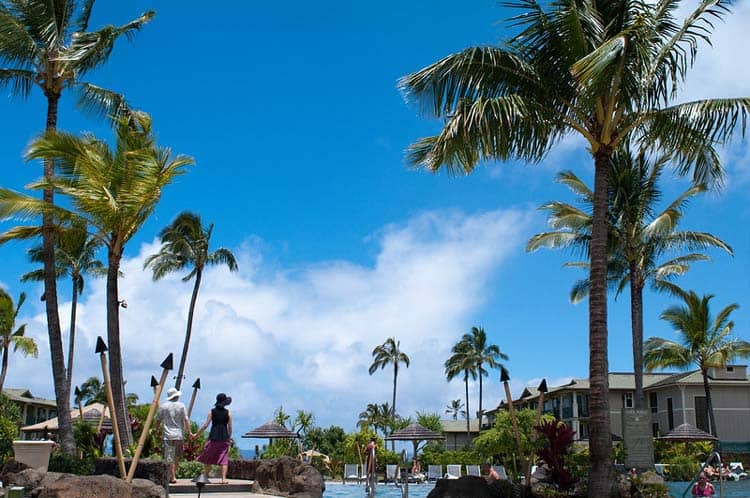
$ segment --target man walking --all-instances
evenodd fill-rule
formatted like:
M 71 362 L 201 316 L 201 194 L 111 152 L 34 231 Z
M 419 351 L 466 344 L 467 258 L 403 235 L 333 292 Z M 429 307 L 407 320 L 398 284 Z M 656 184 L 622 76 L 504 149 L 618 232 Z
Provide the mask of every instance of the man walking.
M 162 459 L 170 465 L 170 483 L 176 483 L 176 468 L 182 455 L 183 449 L 184 433 L 190 433 L 190 424 L 184 404 L 178 401 L 181 395 L 180 391 L 174 388 L 170 388 L 167 392 L 167 402 L 160 406 L 157 415 L 157 419 L 163 424 L 162 447 Z

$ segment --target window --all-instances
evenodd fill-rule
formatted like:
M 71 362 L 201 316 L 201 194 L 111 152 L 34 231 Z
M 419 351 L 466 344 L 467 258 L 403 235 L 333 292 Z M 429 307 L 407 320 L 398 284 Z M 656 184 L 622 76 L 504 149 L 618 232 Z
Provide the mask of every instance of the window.
M 577 396 L 578 411 L 578 418 L 585 417 L 589 417 L 589 406 L 588 408 L 589 399 L 588 395 L 583 395 L 579 394 L 575 396 Z
M 732 366 L 727 366 L 726 369 L 727 372 L 734 372 L 734 367 Z
M 632 392 L 628 392 L 623 394 L 623 407 L 626 408 L 632 408 L 633 406 L 633 394 Z
M 659 424 L 657 423 L 653 423 L 652 426 L 652 436 L 655 437 L 659 437 Z
M 696 425 L 697 428 L 705 432 L 710 432 L 706 398 L 705 396 L 695 396 L 694 401 Z
M 673 402 L 672 398 L 667 398 L 667 405 L 668 425 L 670 431 L 674 428 L 674 417 Z
M 652 413 L 658 413 L 658 402 L 657 393 L 653 392 L 649 394 L 649 404 Z
M 573 418 L 573 394 L 568 395 L 564 395 L 562 398 L 562 419 L 569 419 Z
M 582 422 L 580 423 L 579 424 L 579 438 L 582 440 L 588 440 L 589 438 L 589 432 L 588 423 Z

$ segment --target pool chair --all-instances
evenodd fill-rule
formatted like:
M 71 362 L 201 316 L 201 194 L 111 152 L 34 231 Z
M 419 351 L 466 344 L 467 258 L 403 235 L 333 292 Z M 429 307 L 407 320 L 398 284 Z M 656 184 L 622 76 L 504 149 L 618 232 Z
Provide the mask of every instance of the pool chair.
M 495 465 L 497 466 L 492 466 L 492 467 L 496 472 L 501 480 L 508 480 L 508 476 L 505 467 L 502 465 Z
M 446 470 L 445 479 L 458 479 L 461 475 L 461 469 L 462 465 L 448 464 L 446 466 Z
M 435 481 L 439 479 L 443 476 L 442 469 L 442 465 L 438 464 L 429 464 L 428 467 L 428 474 L 427 478 L 431 481 Z
M 473 465 L 467 464 L 466 467 L 466 475 L 471 476 L 477 476 L 477 477 L 481 476 L 480 467 L 479 465 Z
M 386 469 L 385 482 L 387 483 L 390 481 L 396 483 L 398 479 L 399 470 L 397 464 L 387 464 Z
M 360 475 L 360 468 L 359 464 L 344 464 L 343 483 L 345 484 L 349 481 L 356 481 L 360 485 L 362 478 Z
M 745 471 L 742 462 L 730 462 L 729 465 L 730 472 L 729 477 L 733 480 L 738 480 L 747 478 L 748 475 Z

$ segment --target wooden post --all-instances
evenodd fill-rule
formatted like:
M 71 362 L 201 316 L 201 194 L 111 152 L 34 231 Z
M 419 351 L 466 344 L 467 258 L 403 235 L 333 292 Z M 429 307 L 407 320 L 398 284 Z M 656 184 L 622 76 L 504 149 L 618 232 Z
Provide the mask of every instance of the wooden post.
M 187 412 L 187 416 L 189 420 L 191 416 L 191 415 L 197 395 L 198 390 L 201 388 L 200 378 L 197 378 L 194 384 L 192 385 L 193 391 Z
M 146 419 L 144 423 L 135 453 L 133 456 L 127 476 L 127 482 L 132 482 L 140 456 L 144 447 L 158 402 L 169 371 L 173 369 L 173 356 L 171 352 L 162 363 L 161 366 L 163 370 L 162 374 L 154 395 L 154 399 L 151 405 Z
M 150 385 L 155 393 L 159 384 L 159 382 L 152 374 L 151 378 Z
M 539 392 L 539 397 L 536 414 L 535 422 L 535 426 L 539 426 L 544 402 L 544 395 L 548 390 L 547 386 L 546 379 L 542 379 L 542 380 L 537 389 Z M 527 484 L 531 485 L 530 484 L 532 458 L 530 456 L 528 464 L 525 475 Z M 532 441 L 536 441 L 537 437 L 537 432 L 535 429 L 532 435 Z
M 515 409 L 508 382 L 510 379 L 508 370 L 503 366 L 501 366 L 501 381 L 503 384 L 509 411 L 509 415 L 511 419 L 514 435 L 518 450 L 519 459 L 522 465 L 525 460 L 524 455 L 524 447 L 523 449 L 517 418 L 515 413 Z
M 100 354 L 101 364 L 111 421 L 114 441 L 113 441 L 121 477 L 125 480 L 126 474 L 123 453 L 121 445 L 119 430 L 117 423 L 114 407 L 114 403 L 111 384 L 107 362 L 106 353 L 108 349 L 101 337 L 98 337 L 95 353 Z

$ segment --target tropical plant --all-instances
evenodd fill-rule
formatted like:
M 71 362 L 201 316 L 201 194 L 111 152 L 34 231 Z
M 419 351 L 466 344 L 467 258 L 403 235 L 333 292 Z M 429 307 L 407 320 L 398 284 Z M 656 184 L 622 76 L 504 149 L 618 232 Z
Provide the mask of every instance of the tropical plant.
M 465 341 L 461 340 L 455 344 L 451 350 L 452 354 L 444 364 L 446 377 L 449 382 L 462 373 L 465 386 L 465 407 L 467 437 L 467 441 L 470 440 L 470 422 L 469 399 L 469 391 L 468 386 L 469 382 L 469 378 L 476 379 L 477 375 L 475 362 L 472 356 L 468 345 Z
M 391 413 L 392 411 L 388 403 L 377 404 L 375 403 L 369 403 L 366 407 L 365 411 L 361 412 L 358 417 L 357 427 L 363 430 L 366 429 L 371 429 L 377 434 L 378 430 L 382 432 L 384 436 L 387 435 L 387 429 L 391 424 Z
M 118 280 L 121 262 L 126 245 L 154 210 L 164 189 L 194 161 L 186 156 L 173 157 L 169 149 L 158 146 L 154 137 L 151 119 L 146 113 L 133 111 L 113 119 L 116 141 L 114 150 L 105 142 L 91 135 L 80 137 L 61 132 L 50 132 L 32 142 L 26 153 L 26 159 L 53 159 L 59 172 L 55 177 L 33 183 L 27 187 L 36 190 L 52 188 L 69 199 L 72 210 L 54 205 L 55 218 L 65 220 L 83 219 L 107 251 L 107 344 L 109 351 L 109 367 L 118 426 L 123 448 L 130 446 L 132 436 L 127 419 L 120 338 Z M 22 219 L 41 214 L 51 209 L 48 203 L 8 189 L 0 189 L 0 216 L 11 216 Z
M 680 253 L 684 251 L 698 251 L 713 247 L 722 249 L 732 254 L 731 248 L 719 238 L 709 233 L 679 230 L 678 226 L 683 216 L 685 207 L 690 199 L 706 190 L 705 185 L 692 185 L 661 211 L 656 207 L 663 195 L 657 183 L 669 157 L 664 156 L 651 163 L 642 154 L 635 156 L 628 150 L 615 151 L 610 163 L 609 207 L 608 214 L 610 253 L 608 277 L 618 296 L 626 286 L 630 286 L 633 359 L 635 384 L 634 407 L 639 410 L 646 407 L 643 389 L 643 289 L 648 282 L 657 291 L 673 291 L 672 279 L 688 271 L 691 263 L 711 259 L 700 252 Z M 568 171 L 558 175 L 558 181 L 568 186 L 579 198 L 584 205 L 583 210 L 562 202 L 545 203 L 541 208 L 549 212 L 549 224 L 556 230 L 535 235 L 528 243 L 527 250 L 533 251 L 541 247 L 574 249 L 588 255 L 591 236 L 591 207 L 593 192 L 573 173 Z M 575 283 L 571 292 L 571 302 L 578 302 L 588 295 L 590 281 L 586 278 Z M 664 261 L 660 261 L 663 255 L 681 254 Z M 586 262 L 568 264 L 578 267 L 588 267 Z
M 494 344 L 487 344 L 487 334 L 482 327 L 472 327 L 471 332 L 463 335 L 461 340 L 465 342 L 468 348 L 468 354 L 475 364 L 475 370 L 479 381 L 478 418 L 481 422 L 483 415 L 482 401 L 483 399 L 483 378 L 489 373 L 485 366 L 493 369 L 501 367 L 500 359 L 504 360 L 508 360 L 508 356 L 500 350 L 498 346 Z
M 67 388 L 69 392 L 72 385 L 78 296 L 84 291 L 84 275 L 89 274 L 99 277 L 106 275 L 106 269 L 103 263 L 95 255 L 101 244 L 98 240 L 87 233 L 85 222 L 76 219 L 69 227 L 60 227 L 58 235 L 55 241 L 55 269 L 57 278 L 70 277 L 72 291 L 67 370 Z M 21 282 L 35 281 L 44 282 L 44 267 L 24 274 L 21 278 Z M 44 257 L 42 244 L 29 249 L 29 259 L 35 263 L 44 263 Z
M 514 434 L 514 430 L 510 415 L 507 410 L 497 410 L 494 427 L 483 431 L 472 442 L 474 447 L 482 456 L 484 460 L 491 459 L 495 462 L 500 463 L 512 470 L 515 475 L 522 473 L 521 463 L 523 456 L 519 450 Z M 532 409 L 522 409 L 515 412 L 521 443 L 525 451 L 533 452 L 542 446 L 542 441 L 535 437 L 536 411 Z M 550 420 L 555 418 L 549 414 L 543 414 L 541 420 Z
M 576 480 L 566 465 L 566 457 L 571 451 L 574 439 L 575 431 L 569 428 L 563 423 L 557 420 L 547 420 L 542 422 L 534 428 L 543 436 L 544 446 L 536 450 L 536 455 L 548 466 L 552 482 L 556 485 L 558 489 L 565 491 L 572 488 Z
M 716 21 L 729 13 L 728 1 L 702 1 L 681 23 L 675 17 L 680 0 L 620 0 L 605 2 L 515 0 L 505 4 L 521 11 L 509 21 L 515 34 L 500 47 L 473 47 L 451 55 L 400 80 L 400 87 L 409 99 L 417 100 L 424 114 L 445 120 L 440 134 L 421 139 L 410 147 L 409 162 L 435 172 L 444 167 L 451 173 L 471 173 L 476 165 L 486 161 L 516 159 L 538 162 L 566 135 L 577 134 L 585 139 L 594 164 L 594 201 L 590 263 L 589 333 L 590 426 L 591 469 L 588 494 L 599 498 L 611 495 L 613 479 L 607 374 L 607 225 L 608 167 L 613 152 L 627 142 L 636 147 L 674 151 L 676 167 L 681 174 L 692 170 L 694 181 L 701 183 L 720 178 L 721 167 L 715 146 L 731 137 L 738 122 L 744 127 L 750 107 L 748 97 L 672 103 L 697 55 L 699 43 L 710 39 Z
M 393 386 L 391 410 L 391 417 L 395 420 L 396 414 L 396 403 L 397 381 L 399 368 L 399 364 L 403 363 L 407 369 L 410 364 L 410 360 L 407 354 L 400 349 L 400 342 L 391 336 L 382 344 L 374 348 L 372 352 L 373 361 L 368 370 L 371 376 L 379 369 L 384 369 L 392 364 L 393 368 Z
M 8 458 L 13 456 L 14 452 L 12 442 L 18 437 L 18 429 L 23 421 L 19 406 L 5 395 L 0 392 L 0 461 L 5 462 Z
M 0 393 L 2 390 L 8 369 L 10 348 L 13 347 L 14 353 L 19 351 L 25 356 L 31 356 L 36 358 L 38 354 L 38 348 L 36 343 L 33 338 L 25 336 L 26 328 L 26 324 L 16 325 L 16 321 L 21 307 L 25 301 L 26 295 L 22 292 L 19 296 L 17 304 L 14 304 L 12 297 L 5 290 L 0 288 L 0 350 L 2 350 L 2 363 L 0 369 Z
M 146 12 L 136 19 L 121 26 L 108 25 L 96 31 L 87 31 L 95 0 L 52 2 L 45 0 L 1 0 L 0 5 L 0 88 L 9 87 L 12 95 L 27 98 L 33 87 L 38 87 L 45 96 L 47 105 L 45 130 L 49 132 L 57 128 L 59 102 L 65 90 L 69 89 L 78 93 L 80 106 L 108 114 L 118 114 L 125 106 L 123 96 L 80 80 L 88 73 L 102 66 L 108 60 L 117 39 L 123 35 L 130 39 L 153 17 L 154 12 Z M 44 281 L 45 303 L 53 376 L 59 423 L 59 437 L 62 451 L 68 455 L 75 455 L 75 450 L 69 406 L 70 383 L 66 376 L 62 339 L 59 321 L 54 258 L 55 219 L 51 210 L 42 214 L 42 239 L 45 277 Z M 50 180 L 54 175 L 54 162 L 48 158 L 44 163 L 44 178 Z M 54 202 L 53 189 L 48 184 L 43 191 L 43 200 L 51 206 Z
M 237 271 L 237 264 L 235 258 L 230 250 L 222 247 L 210 253 L 209 248 L 213 227 L 211 223 L 207 228 L 203 226 L 199 215 L 186 211 L 179 214 L 174 221 L 160 232 L 160 237 L 162 245 L 158 253 L 148 257 L 144 264 L 144 268 L 151 267 L 153 271 L 153 279 L 157 281 L 170 273 L 182 271 L 188 269 L 188 274 L 181 279 L 186 283 L 195 277 L 188 313 L 186 331 L 175 384 L 175 388 L 179 390 L 184 377 L 184 372 L 191 336 L 195 307 L 204 269 L 216 265 L 226 265 L 230 271 Z
M 303 410 L 297 410 L 294 420 L 292 424 L 292 431 L 297 433 L 297 434 L 302 440 L 306 434 L 314 427 L 315 418 L 313 412 L 307 412 Z
M 458 415 L 464 412 L 463 408 L 464 406 L 463 402 L 459 399 L 453 399 L 446 407 L 445 413 L 451 415 L 454 421 L 458 419 Z
M 288 422 L 292 417 L 284 411 L 283 406 L 279 406 L 275 412 L 274 411 L 273 421 L 281 426 L 286 427 Z
M 710 368 L 722 368 L 735 358 L 750 358 L 750 343 L 730 336 L 735 323 L 729 320 L 731 313 L 739 307 L 736 303 L 725 307 L 714 318 L 711 314 L 709 304 L 714 295 L 699 296 L 693 291 L 680 293 L 684 305 L 670 306 L 661 314 L 661 318 L 669 323 L 678 334 L 678 342 L 657 337 L 651 337 L 645 343 L 644 361 L 646 368 L 650 371 L 656 368 L 671 368 L 686 369 L 695 364 L 701 372 L 706 399 L 706 407 L 711 434 L 718 436 L 711 395 L 708 373 Z

